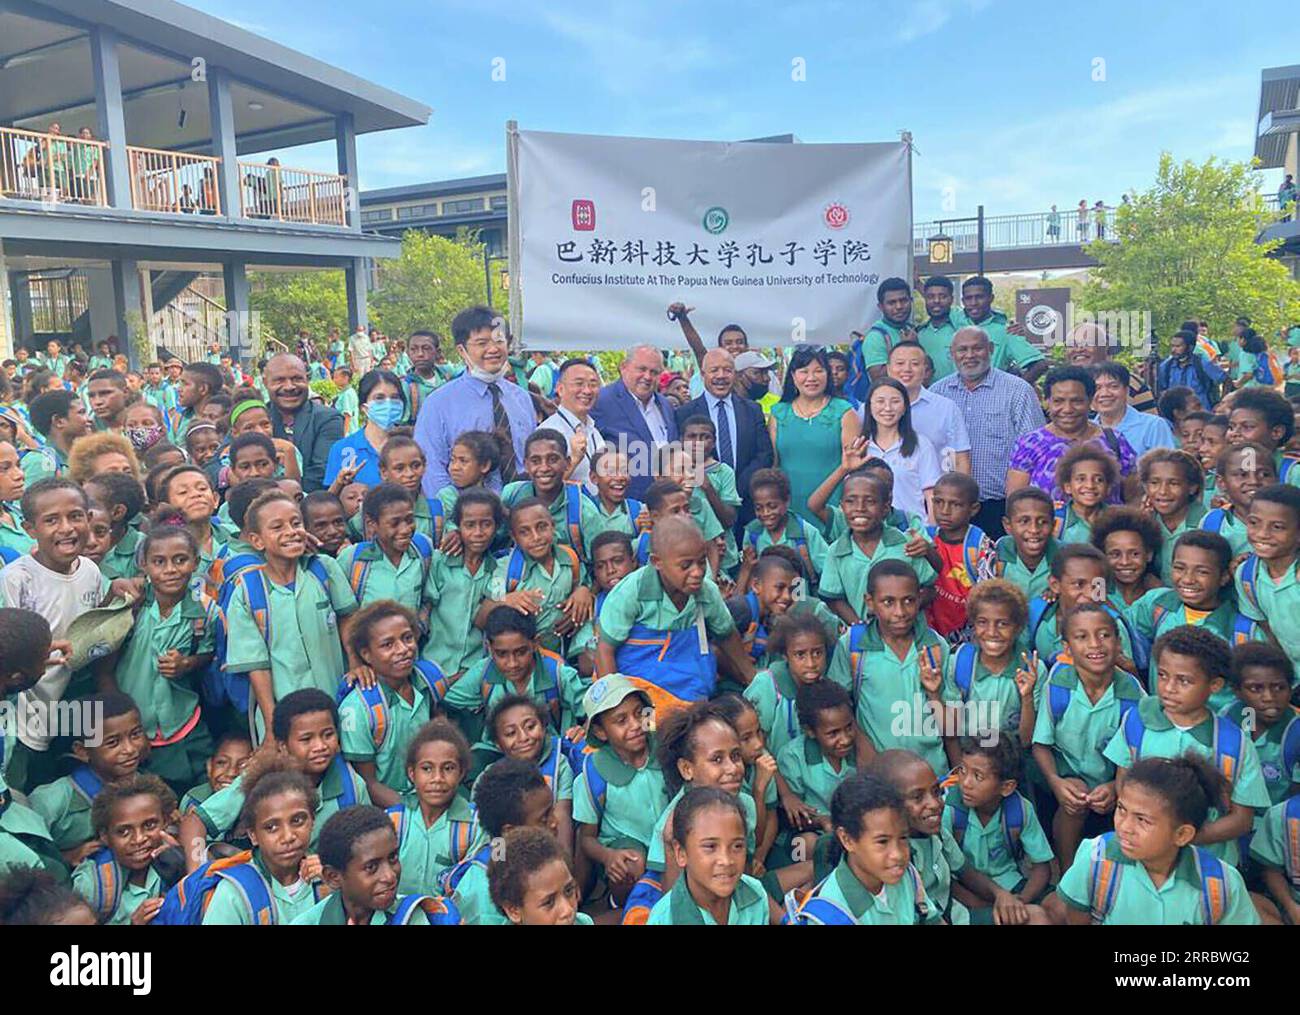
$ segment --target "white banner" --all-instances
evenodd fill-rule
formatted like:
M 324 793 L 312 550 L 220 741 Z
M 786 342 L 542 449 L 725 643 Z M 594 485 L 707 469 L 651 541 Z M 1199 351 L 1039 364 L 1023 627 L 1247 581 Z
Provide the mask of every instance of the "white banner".
M 827 144 L 677 141 L 520 131 L 509 134 L 512 309 L 526 347 L 537 349 L 610 349 L 646 343 L 661 347 L 685 347 L 679 327 L 666 319 L 665 309 L 676 300 L 696 309 L 691 318 L 709 348 L 724 324 L 740 323 L 753 346 L 788 346 L 801 343 L 846 344 L 878 316 L 874 289 L 885 277 L 911 277 L 911 203 L 909 159 L 905 143 Z

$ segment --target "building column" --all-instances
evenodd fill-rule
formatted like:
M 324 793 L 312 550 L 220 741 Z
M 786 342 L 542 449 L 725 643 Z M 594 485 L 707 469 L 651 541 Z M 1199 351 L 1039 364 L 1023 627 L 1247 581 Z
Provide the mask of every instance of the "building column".
M 338 173 L 346 179 L 345 202 L 350 229 L 360 231 L 359 187 L 357 169 L 356 134 L 353 114 L 345 112 L 336 115 L 336 141 Z
M 250 302 L 250 293 L 245 264 L 241 261 L 231 261 L 223 264 L 223 273 L 228 345 L 232 356 L 242 365 L 247 365 L 254 356 L 252 318 Z
M 29 286 L 26 276 L 19 273 L 8 273 L 10 301 L 12 305 L 12 318 L 14 331 L 13 344 L 16 346 L 25 342 L 30 343 L 34 334 L 34 319 Z
M 354 331 L 357 326 L 368 326 L 367 292 L 367 267 L 365 258 L 354 258 L 345 270 L 345 287 L 347 295 L 349 323 Z
M 102 26 L 91 30 L 90 37 L 98 128 L 97 138 L 108 143 L 105 161 L 105 173 L 108 203 L 115 208 L 132 208 L 132 200 L 118 51 L 116 31 Z
M 113 260 L 110 264 L 114 296 L 115 318 L 115 331 L 127 353 L 129 368 L 140 371 L 154 356 L 149 334 L 141 283 L 141 273 L 135 260 Z
M 207 83 L 208 91 L 213 155 L 221 160 L 217 172 L 218 198 L 223 216 L 237 218 L 241 216 L 239 173 L 236 145 L 236 127 L 230 88 L 230 74 L 223 68 L 209 66 Z
M 0 240 L 0 359 L 12 358 L 14 349 L 14 327 L 12 314 L 13 310 L 10 294 L 9 277 L 6 267 L 3 244 Z

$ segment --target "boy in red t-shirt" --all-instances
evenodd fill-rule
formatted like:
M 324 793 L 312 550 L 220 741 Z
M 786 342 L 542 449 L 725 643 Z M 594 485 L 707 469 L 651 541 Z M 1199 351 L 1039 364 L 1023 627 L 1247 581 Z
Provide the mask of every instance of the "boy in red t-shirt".
M 937 524 L 928 528 L 928 533 L 942 561 L 935 584 L 935 598 L 925 611 L 931 628 L 954 644 L 965 638 L 967 625 L 966 599 L 975 582 L 991 576 L 995 549 L 989 538 L 972 521 L 980 508 L 978 483 L 965 473 L 949 472 L 940 477 L 933 489 L 931 499 L 933 516 Z

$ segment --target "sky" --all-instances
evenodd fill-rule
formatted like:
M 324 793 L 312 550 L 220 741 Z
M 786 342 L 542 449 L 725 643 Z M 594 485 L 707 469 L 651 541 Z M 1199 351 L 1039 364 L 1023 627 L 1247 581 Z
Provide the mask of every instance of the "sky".
M 427 126 L 362 136 L 357 145 L 362 190 L 504 171 L 504 123 L 515 118 L 522 129 L 704 140 L 732 140 L 790 133 L 806 143 L 894 141 L 904 129 L 914 136 L 913 197 L 915 221 L 972 214 L 980 203 L 990 216 L 1075 207 L 1080 199 L 1117 203 L 1124 192 L 1150 186 L 1162 150 L 1180 159 L 1250 158 L 1262 68 L 1300 62 L 1300 44 L 1280 20 L 1277 3 L 1140 0 L 1044 3 L 1036 0 L 798 0 L 759 3 L 665 0 L 545 1 L 461 0 L 189 0 L 191 5 L 424 103 L 435 110 Z M 331 143 L 279 153 L 286 164 L 334 170 Z M 1263 174 L 1263 189 L 1275 190 L 1281 174 Z

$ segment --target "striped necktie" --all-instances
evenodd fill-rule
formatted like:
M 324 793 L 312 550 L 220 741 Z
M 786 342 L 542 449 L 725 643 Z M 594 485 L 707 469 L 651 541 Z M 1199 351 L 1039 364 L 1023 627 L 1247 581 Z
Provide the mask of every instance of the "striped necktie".
M 498 383 L 494 382 L 486 385 L 492 397 L 493 429 L 501 445 L 502 457 L 500 468 L 503 483 L 513 482 L 517 477 L 516 458 L 509 416 L 501 399 L 501 390 Z

